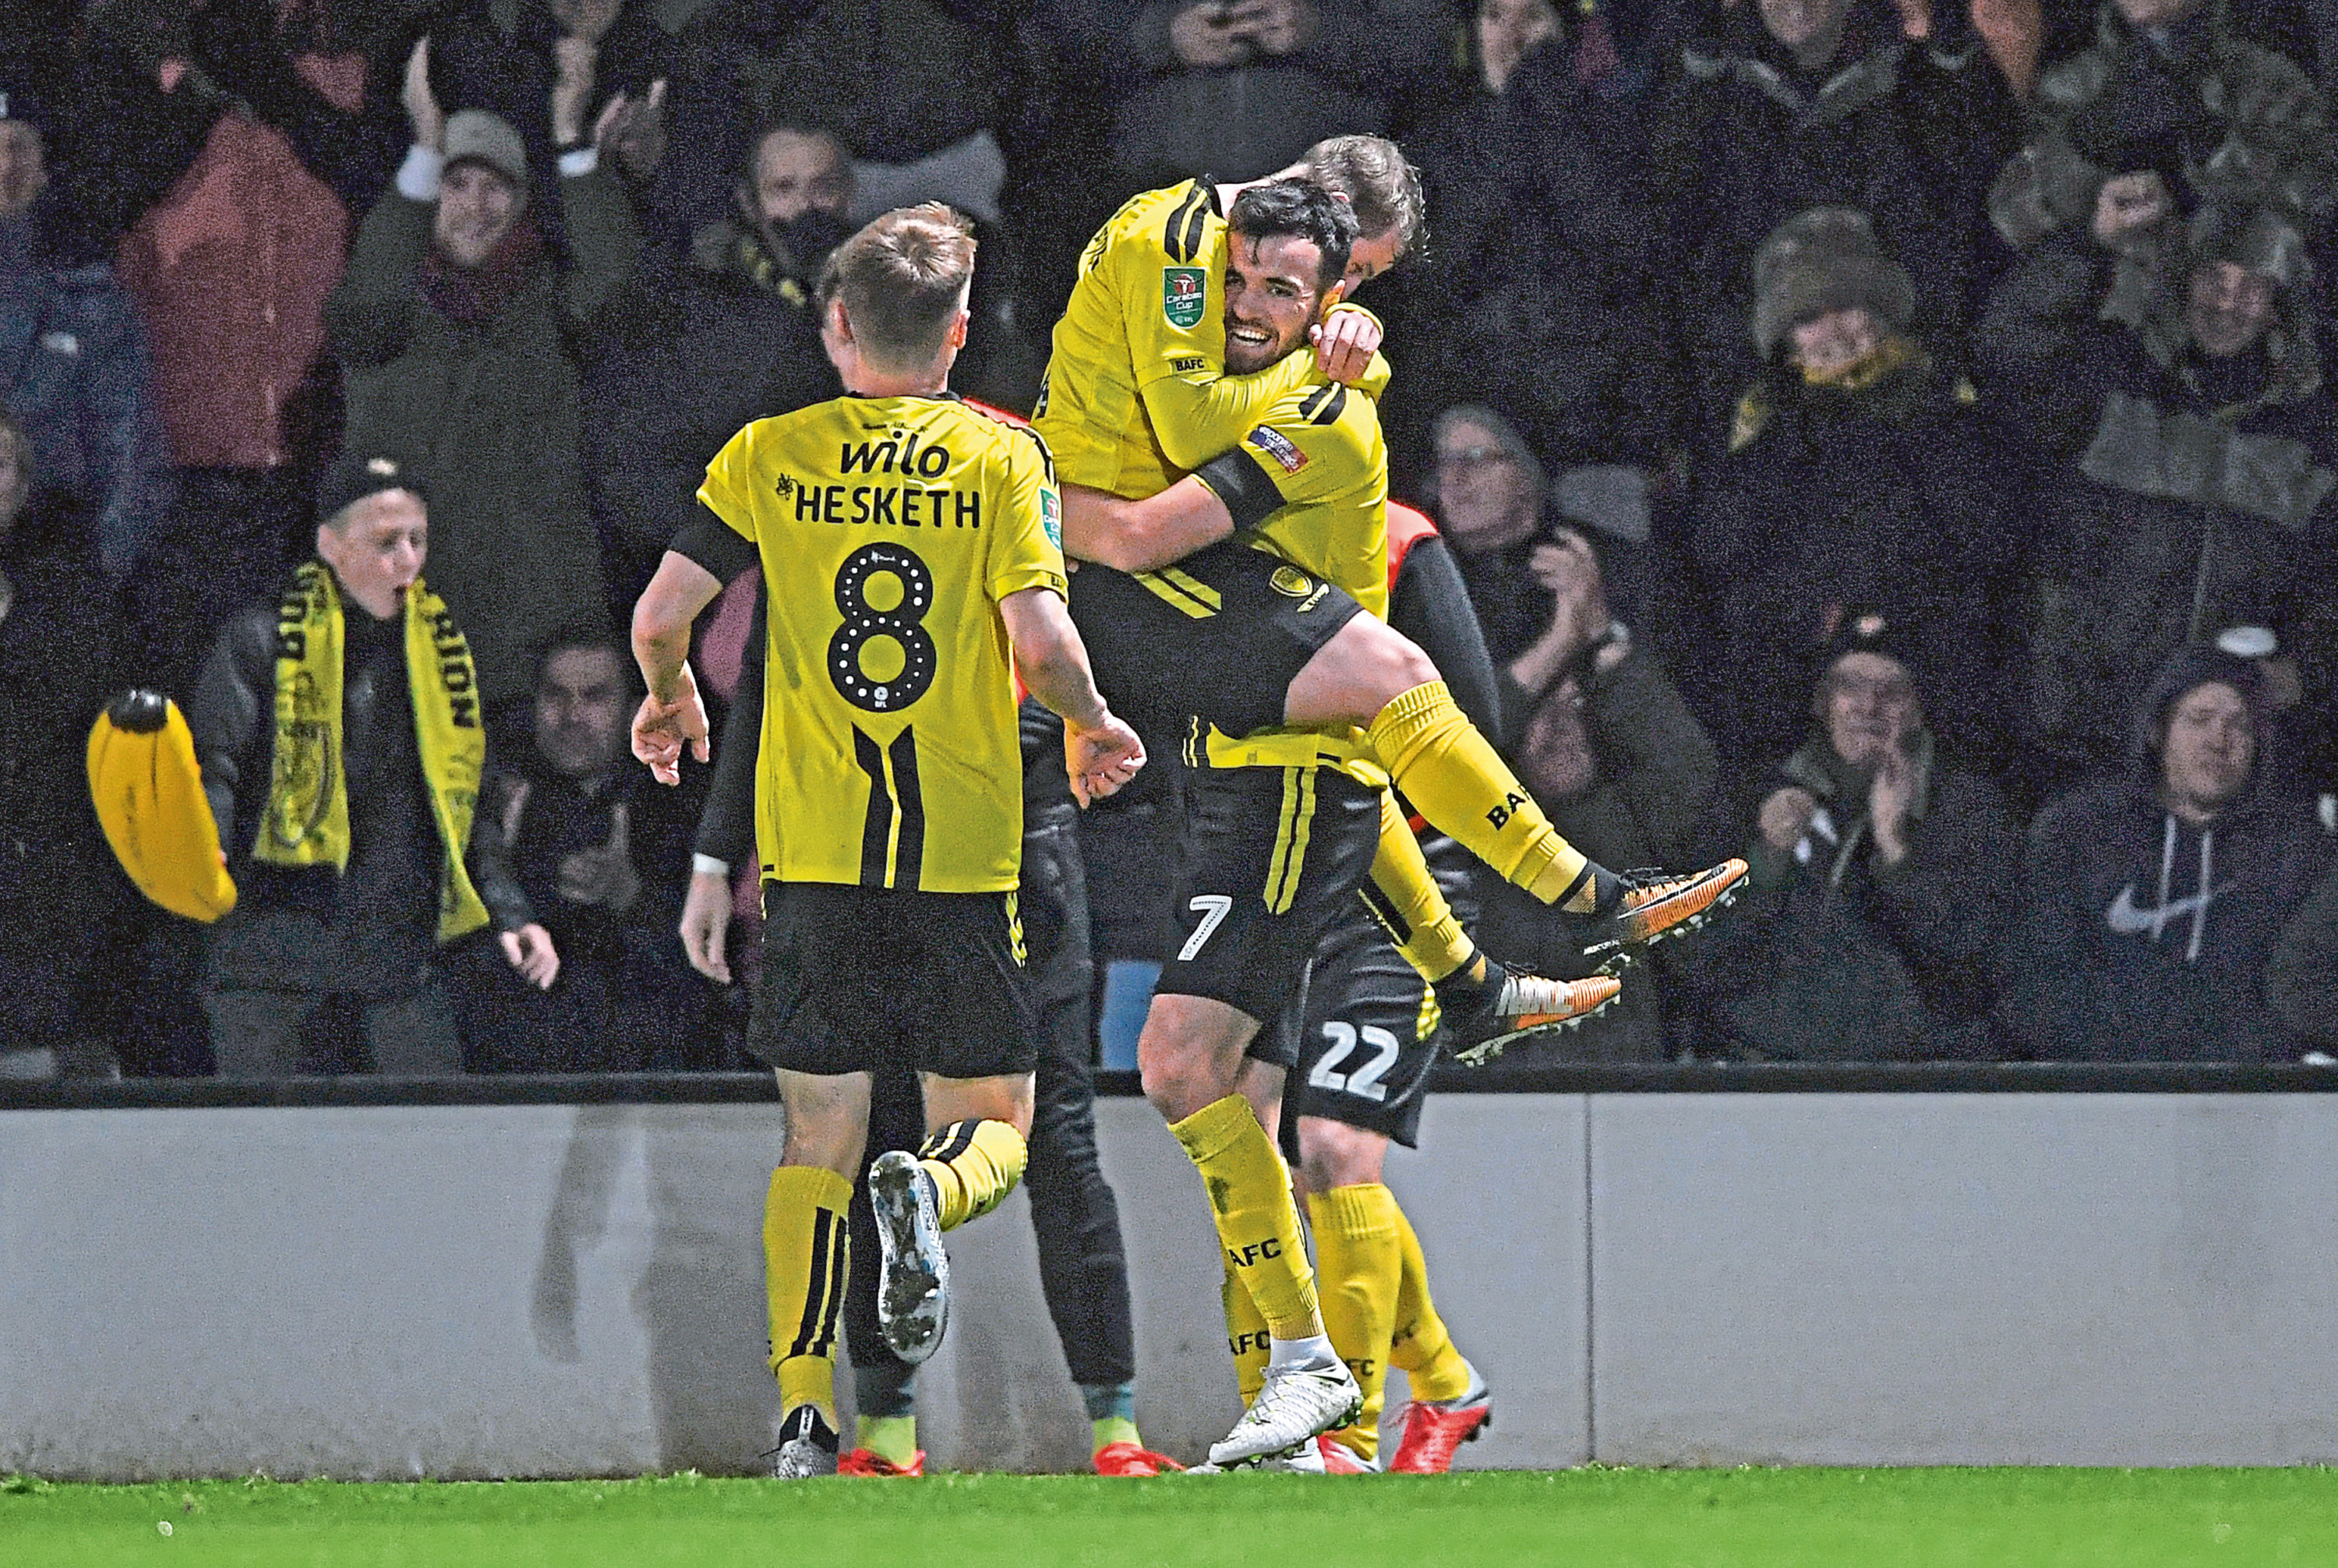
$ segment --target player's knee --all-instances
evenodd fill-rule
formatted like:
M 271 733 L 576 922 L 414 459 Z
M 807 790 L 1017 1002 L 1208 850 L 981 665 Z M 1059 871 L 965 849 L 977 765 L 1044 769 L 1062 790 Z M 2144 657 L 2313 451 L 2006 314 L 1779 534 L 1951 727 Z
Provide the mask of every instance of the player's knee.
M 1388 1138 L 1323 1117 L 1303 1116 L 1296 1126 L 1302 1178 L 1310 1191 L 1321 1192 L 1341 1186 L 1379 1183 L 1381 1179 Z
M 865 1079 L 854 1083 L 855 1075 L 834 1078 L 783 1072 L 779 1075 L 785 1116 L 783 1164 L 826 1169 L 852 1181 L 858 1178 L 867 1124 L 868 1099 Z
M 1410 690 L 1440 678 L 1434 663 L 1416 643 L 1375 617 L 1358 614 L 1314 655 L 1293 681 L 1286 701 L 1286 720 L 1292 723 L 1341 722 L 1367 726 L 1388 703 Z

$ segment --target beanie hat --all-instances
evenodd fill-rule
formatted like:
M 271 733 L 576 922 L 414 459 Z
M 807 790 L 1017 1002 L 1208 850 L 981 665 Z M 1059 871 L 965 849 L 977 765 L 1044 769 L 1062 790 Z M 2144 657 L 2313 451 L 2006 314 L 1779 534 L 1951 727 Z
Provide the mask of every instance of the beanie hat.
M 319 477 L 316 499 L 316 516 L 319 523 L 329 523 L 348 508 L 374 495 L 401 489 L 427 501 L 427 496 L 418 479 L 407 474 L 407 466 L 391 457 L 345 449 Z
M 1489 407 L 1481 405 L 1463 403 L 1449 407 L 1435 418 L 1431 437 L 1441 446 L 1449 432 L 1457 426 L 1469 425 L 1486 431 L 1496 448 L 1519 464 L 1537 501 L 1544 495 L 1548 480 L 1545 467 L 1513 423 Z M 1433 505 L 1438 501 L 1432 480 L 1428 498 Z
M 2254 659 L 2237 655 L 2215 643 L 2196 643 L 2177 650 L 2160 667 L 2135 706 L 2132 752 L 2138 760 L 2155 763 L 2161 754 L 2170 711 L 2186 696 L 2205 684 L 2222 683 L 2235 690 L 2250 710 L 2261 748 L 2264 745 L 2271 704 L 2264 672 Z
M 1823 207 L 1806 211 L 1779 225 L 1762 244 L 1754 260 L 1754 307 L 1752 331 L 1758 351 L 1765 360 L 1774 356 L 1778 344 L 1795 325 L 1838 309 L 1864 308 L 1895 330 L 1905 328 L 1913 312 L 1913 286 L 1908 271 L 1881 250 L 1868 215 L 1851 208 Z
M 443 155 L 446 167 L 465 161 L 481 162 L 506 178 L 524 196 L 529 187 L 526 150 L 519 133 L 502 117 L 483 110 L 465 109 L 451 115 L 446 123 L 443 141 Z
M 1906 671 L 1920 699 L 1927 697 L 1928 639 L 1925 631 L 1913 617 L 1860 607 L 1841 612 L 1839 620 L 1816 651 L 1812 668 L 1816 692 L 1823 693 L 1826 681 L 1841 660 L 1856 653 L 1872 653 L 1891 660 Z

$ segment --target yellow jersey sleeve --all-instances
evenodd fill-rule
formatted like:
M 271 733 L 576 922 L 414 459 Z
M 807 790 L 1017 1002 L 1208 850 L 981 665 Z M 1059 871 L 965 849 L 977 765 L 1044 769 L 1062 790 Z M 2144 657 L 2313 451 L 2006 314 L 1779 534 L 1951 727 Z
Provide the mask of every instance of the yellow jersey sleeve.
M 987 588 L 993 602 L 1031 588 L 1046 588 L 1067 599 L 1068 584 L 1061 547 L 1061 504 L 1046 445 L 1036 432 L 1025 427 L 1004 427 L 997 513 L 1002 520 L 992 538 Z
M 1292 564 L 1344 589 L 1373 613 L 1385 616 L 1387 599 L 1386 534 L 1387 456 L 1373 400 L 1343 386 L 1318 383 L 1276 403 L 1232 447 L 1201 467 L 1195 476 L 1221 498 L 1237 528 Z
M 756 541 L 755 485 L 752 476 L 756 426 L 751 424 L 734 434 L 710 463 L 696 498 L 722 521 L 750 542 Z

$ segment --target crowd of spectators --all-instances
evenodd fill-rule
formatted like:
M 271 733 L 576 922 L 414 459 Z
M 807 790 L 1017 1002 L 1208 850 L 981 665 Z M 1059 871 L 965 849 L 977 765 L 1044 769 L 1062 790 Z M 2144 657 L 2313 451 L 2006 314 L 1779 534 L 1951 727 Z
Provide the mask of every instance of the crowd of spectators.
M 1522 1058 L 2284 1060 L 2338 1044 L 2338 415 L 2319 346 L 2338 301 L 2338 2 L 2320 0 L 0 0 L 0 1071 L 154 1074 L 420 1062 L 486 1073 L 733 1065 L 741 1004 L 684 954 L 696 797 L 647 788 L 622 738 L 637 691 L 621 629 L 714 450 L 742 423 L 835 395 L 810 296 L 825 252 L 875 211 L 938 198 L 975 219 L 983 253 L 961 392 L 1027 409 L 1081 244 L 1126 194 L 1184 177 L 1256 178 L 1338 132 L 1394 135 L 1423 172 L 1431 244 L 1368 291 L 1399 373 L 1382 405 L 1395 490 L 1438 520 L 1493 655 L 1503 745 L 1564 832 L 1608 865 L 1753 863 L 1740 907 L 1633 973 L 1625 1005 Z M 434 952 L 424 904 L 392 914 L 366 897 L 428 869 L 408 756 L 349 768 L 355 851 L 328 894 L 250 853 L 264 755 L 276 610 L 359 459 L 427 508 L 427 581 L 469 638 L 488 740 L 468 860 L 488 927 Z M 107 692 L 137 682 L 214 713 L 206 776 L 248 906 L 208 932 L 144 906 L 110 862 L 83 789 L 80 747 Z M 1101 975 L 1113 959 L 1157 960 L 1175 778 L 1164 754 L 1142 790 L 1084 820 Z M 1564 917 L 1481 887 L 1486 945 L 1557 973 L 1577 963 Z M 407 681 L 392 622 L 350 614 L 346 724 Z M 396 816 L 392 872 L 367 871 L 368 827 Z M 739 665 L 746 603 L 714 624 Z

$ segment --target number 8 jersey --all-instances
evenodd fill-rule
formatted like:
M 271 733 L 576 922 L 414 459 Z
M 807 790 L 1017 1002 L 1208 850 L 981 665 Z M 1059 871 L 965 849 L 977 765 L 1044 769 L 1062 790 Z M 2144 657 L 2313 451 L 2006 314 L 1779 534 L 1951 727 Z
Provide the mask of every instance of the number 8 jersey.
M 1032 587 L 1066 593 L 1058 500 L 1048 451 L 1035 432 L 989 416 L 951 397 L 845 397 L 747 426 L 710 463 L 699 501 L 758 550 L 769 599 L 766 697 L 758 773 L 759 848 L 764 878 L 941 892 L 1011 891 L 1020 874 L 1022 777 L 1011 652 L 997 601 Z

